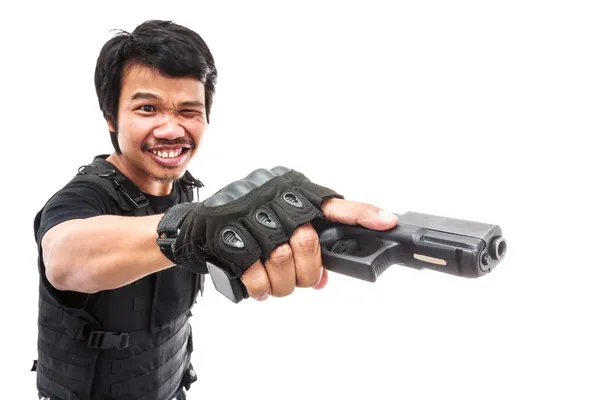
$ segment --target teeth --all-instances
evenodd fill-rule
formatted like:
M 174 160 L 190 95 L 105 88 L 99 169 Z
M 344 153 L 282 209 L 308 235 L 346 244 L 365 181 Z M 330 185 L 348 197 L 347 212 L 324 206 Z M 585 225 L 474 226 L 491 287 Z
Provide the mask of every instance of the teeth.
M 162 151 L 152 150 L 152 153 L 162 158 L 172 158 L 176 157 L 180 155 L 182 151 L 181 147 L 180 149 L 172 150 L 168 151 Z

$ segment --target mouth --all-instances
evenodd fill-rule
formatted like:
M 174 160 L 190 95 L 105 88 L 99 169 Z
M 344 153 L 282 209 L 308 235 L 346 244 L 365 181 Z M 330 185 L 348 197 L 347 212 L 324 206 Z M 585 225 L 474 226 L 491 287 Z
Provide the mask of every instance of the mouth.
M 147 150 L 151 157 L 158 164 L 163 167 L 172 168 L 180 166 L 183 163 L 191 149 L 189 146 L 176 145 L 178 146 L 156 146 Z

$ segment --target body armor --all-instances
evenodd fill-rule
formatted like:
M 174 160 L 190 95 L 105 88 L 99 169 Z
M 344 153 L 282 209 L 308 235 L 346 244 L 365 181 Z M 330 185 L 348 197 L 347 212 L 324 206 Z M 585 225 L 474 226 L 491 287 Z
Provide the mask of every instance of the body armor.
M 83 307 L 72 307 L 58 300 L 57 291 L 47 280 L 43 263 L 40 238 L 38 245 L 40 278 L 39 287 L 38 356 L 32 369 L 37 372 L 37 386 L 40 396 L 55 400 L 98 400 L 102 399 L 145 400 L 168 400 L 186 389 L 197 379 L 190 360 L 193 347 L 190 322 L 191 310 L 203 288 L 205 276 L 176 266 L 147 276 L 123 287 L 88 295 Z M 116 214 L 124 216 L 140 216 L 156 214 L 145 197 L 131 181 L 105 160 L 106 156 L 97 156 L 92 164 L 81 167 L 73 180 L 83 180 L 101 185 L 114 201 Z M 187 173 L 173 186 L 179 193 L 180 202 L 193 201 L 193 189 L 203 187 L 202 183 Z M 34 227 L 36 234 L 40 225 L 42 210 L 36 215 Z

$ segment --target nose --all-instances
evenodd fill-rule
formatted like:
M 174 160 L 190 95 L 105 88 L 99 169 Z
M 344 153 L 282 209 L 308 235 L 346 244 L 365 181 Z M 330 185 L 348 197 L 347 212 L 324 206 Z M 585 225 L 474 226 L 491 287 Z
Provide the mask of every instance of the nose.
M 176 118 L 170 116 L 165 118 L 162 124 L 153 131 L 155 138 L 171 140 L 179 138 L 185 135 L 185 131 Z

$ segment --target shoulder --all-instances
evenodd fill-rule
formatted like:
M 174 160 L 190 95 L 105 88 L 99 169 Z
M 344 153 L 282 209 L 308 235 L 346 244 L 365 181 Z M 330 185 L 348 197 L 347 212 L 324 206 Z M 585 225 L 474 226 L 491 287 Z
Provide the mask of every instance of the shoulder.
M 100 177 L 93 175 L 84 175 L 76 174 L 74 177 L 52 195 L 38 212 L 35 218 L 34 225 L 35 234 L 37 239 L 41 238 L 45 232 L 57 224 L 74 219 L 80 219 L 103 215 L 111 215 L 118 214 L 119 210 L 108 189 L 110 184 L 105 178 Z
M 111 199 L 116 197 L 117 188 L 114 183 L 109 177 L 115 172 L 112 166 L 104 160 L 109 155 L 96 155 L 92 163 L 81 165 L 74 169 L 74 173 L 70 180 L 60 189 L 51 196 L 47 203 L 45 209 L 50 204 L 63 202 L 88 204 L 92 203 L 100 209 L 98 211 L 108 214 L 116 212 L 115 208 L 116 204 Z
M 45 208 L 54 203 L 68 203 L 74 206 L 78 204 L 87 205 L 93 205 L 98 208 L 98 212 L 110 213 L 112 208 L 111 196 L 106 186 L 111 182 L 106 182 L 106 178 L 90 175 L 76 175 L 50 198 Z

